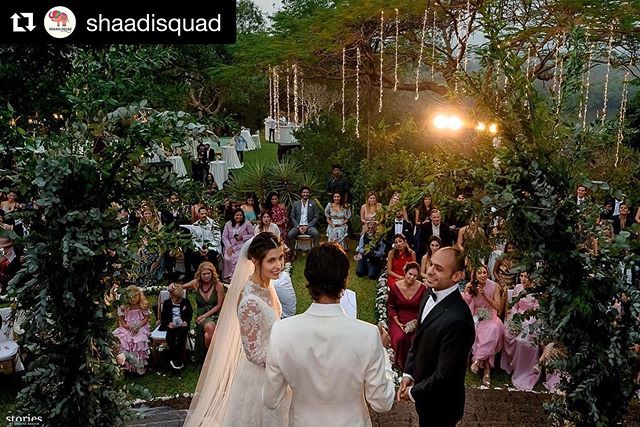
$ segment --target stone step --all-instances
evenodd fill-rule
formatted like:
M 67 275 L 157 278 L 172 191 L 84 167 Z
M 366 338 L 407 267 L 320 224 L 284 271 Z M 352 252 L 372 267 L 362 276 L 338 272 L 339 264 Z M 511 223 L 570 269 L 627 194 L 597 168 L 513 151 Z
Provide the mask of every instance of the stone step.
M 156 407 L 154 408 L 142 407 L 133 410 L 138 414 L 144 418 L 137 418 L 126 424 L 126 427 L 182 427 L 189 411 L 185 410 L 176 410 L 169 407 Z

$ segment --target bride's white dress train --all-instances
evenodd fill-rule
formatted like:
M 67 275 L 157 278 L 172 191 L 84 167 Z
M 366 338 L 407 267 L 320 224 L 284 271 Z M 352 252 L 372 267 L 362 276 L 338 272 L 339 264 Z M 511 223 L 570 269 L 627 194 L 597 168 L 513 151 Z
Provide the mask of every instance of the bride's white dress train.
M 273 323 L 281 317 L 281 307 L 272 284 L 265 288 L 249 280 L 255 268 L 247 256 L 250 239 L 243 246 L 224 302 L 216 329 L 202 369 L 185 423 L 185 427 L 252 427 L 256 426 L 271 427 L 288 427 L 288 415 L 291 394 L 289 390 L 288 401 L 277 410 L 271 411 L 263 404 L 262 389 L 264 385 L 266 352 Z
M 244 289 L 238 307 L 238 318 L 240 326 L 243 350 L 239 362 L 237 371 L 230 390 L 228 407 L 222 425 L 223 427 L 254 426 L 275 427 L 288 425 L 288 417 L 289 403 L 284 404 L 278 410 L 270 410 L 264 405 L 262 397 L 262 386 L 264 382 L 266 353 L 272 325 L 276 320 L 280 319 L 281 307 L 275 291 L 272 285 L 265 289 L 249 280 Z

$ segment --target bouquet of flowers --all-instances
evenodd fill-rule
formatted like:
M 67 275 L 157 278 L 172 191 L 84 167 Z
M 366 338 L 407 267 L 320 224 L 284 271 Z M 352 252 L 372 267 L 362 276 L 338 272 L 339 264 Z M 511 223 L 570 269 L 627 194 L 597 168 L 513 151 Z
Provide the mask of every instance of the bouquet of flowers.
M 405 324 L 403 329 L 406 334 L 409 334 L 415 331 L 417 327 L 417 319 L 415 319 L 410 321 Z
M 521 333 L 523 329 L 522 317 L 517 315 L 514 315 L 508 322 L 508 329 L 510 334 L 514 337 L 519 336 Z
M 477 310 L 477 316 L 479 321 L 488 320 L 492 318 L 491 311 L 487 308 L 484 307 Z

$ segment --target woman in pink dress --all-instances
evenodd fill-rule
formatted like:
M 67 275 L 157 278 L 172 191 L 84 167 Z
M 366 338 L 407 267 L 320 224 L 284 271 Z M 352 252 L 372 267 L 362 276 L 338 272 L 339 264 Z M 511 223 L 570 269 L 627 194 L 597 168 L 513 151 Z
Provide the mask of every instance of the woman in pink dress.
M 531 288 L 532 284 L 528 272 L 521 272 L 519 276 L 521 282 L 514 287 L 513 296 L 515 303 L 511 308 L 505 321 L 503 347 L 501 358 L 501 368 L 512 375 L 512 383 L 519 390 L 532 390 L 540 377 L 540 370 L 537 365 L 540 357 L 540 347 L 536 341 L 537 335 L 533 329 L 537 321 L 534 311 L 538 310 L 539 306 L 538 302 L 533 295 L 525 295 L 527 290 Z
M 502 305 L 499 286 L 494 282 L 488 279 L 487 267 L 481 266 L 475 270 L 475 277 L 473 281 L 465 286 L 465 290 L 462 296 L 469 306 L 476 321 L 476 332 L 475 341 L 472 347 L 473 361 L 471 367 L 472 372 L 478 373 L 480 368 L 484 368 L 483 382 L 486 386 L 490 386 L 490 370 L 494 366 L 495 356 L 501 349 L 503 330 L 503 323 L 498 317 L 498 310 Z
M 244 211 L 240 208 L 234 210 L 233 219 L 227 222 L 224 227 L 222 235 L 224 250 L 223 280 L 229 283 L 236 266 L 242 246 L 248 240 L 254 236 L 254 228 L 250 221 L 246 220 Z
M 404 279 L 400 280 L 395 284 L 390 285 L 389 289 L 387 307 L 389 322 L 389 333 L 391 340 L 391 345 L 394 351 L 395 357 L 395 366 L 399 369 L 403 369 L 416 330 L 418 313 L 421 300 L 427 288 L 418 280 L 420 266 L 414 262 L 408 262 L 404 268 L 405 274 Z
M 396 234 L 393 238 L 394 245 L 392 250 L 389 252 L 387 260 L 387 283 L 389 286 L 396 283 L 399 280 L 404 278 L 404 268 L 407 263 L 416 261 L 416 255 L 414 251 L 409 248 L 406 237 L 401 234 Z
M 118 307 L 118 311 L 119 327 L 112 333 L 120 340 L 120 352 L 125 355 L 125 367 L 128 371 L 140 374 L 144 373 L 148 358 L 148 344 L 150 333 L 149 319 L 150 315 L 149 305 L 141 289 L 136 286 L 132 285 L 127 288 L 128 302 Z

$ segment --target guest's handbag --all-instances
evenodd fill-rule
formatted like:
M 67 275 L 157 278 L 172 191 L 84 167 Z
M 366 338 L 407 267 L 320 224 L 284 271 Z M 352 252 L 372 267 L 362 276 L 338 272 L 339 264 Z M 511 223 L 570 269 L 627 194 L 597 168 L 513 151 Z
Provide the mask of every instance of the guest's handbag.
M 409 334 L 415 331 L 417 327 L 417 318 L 406 323 L 403 329 L 406 334 Z

